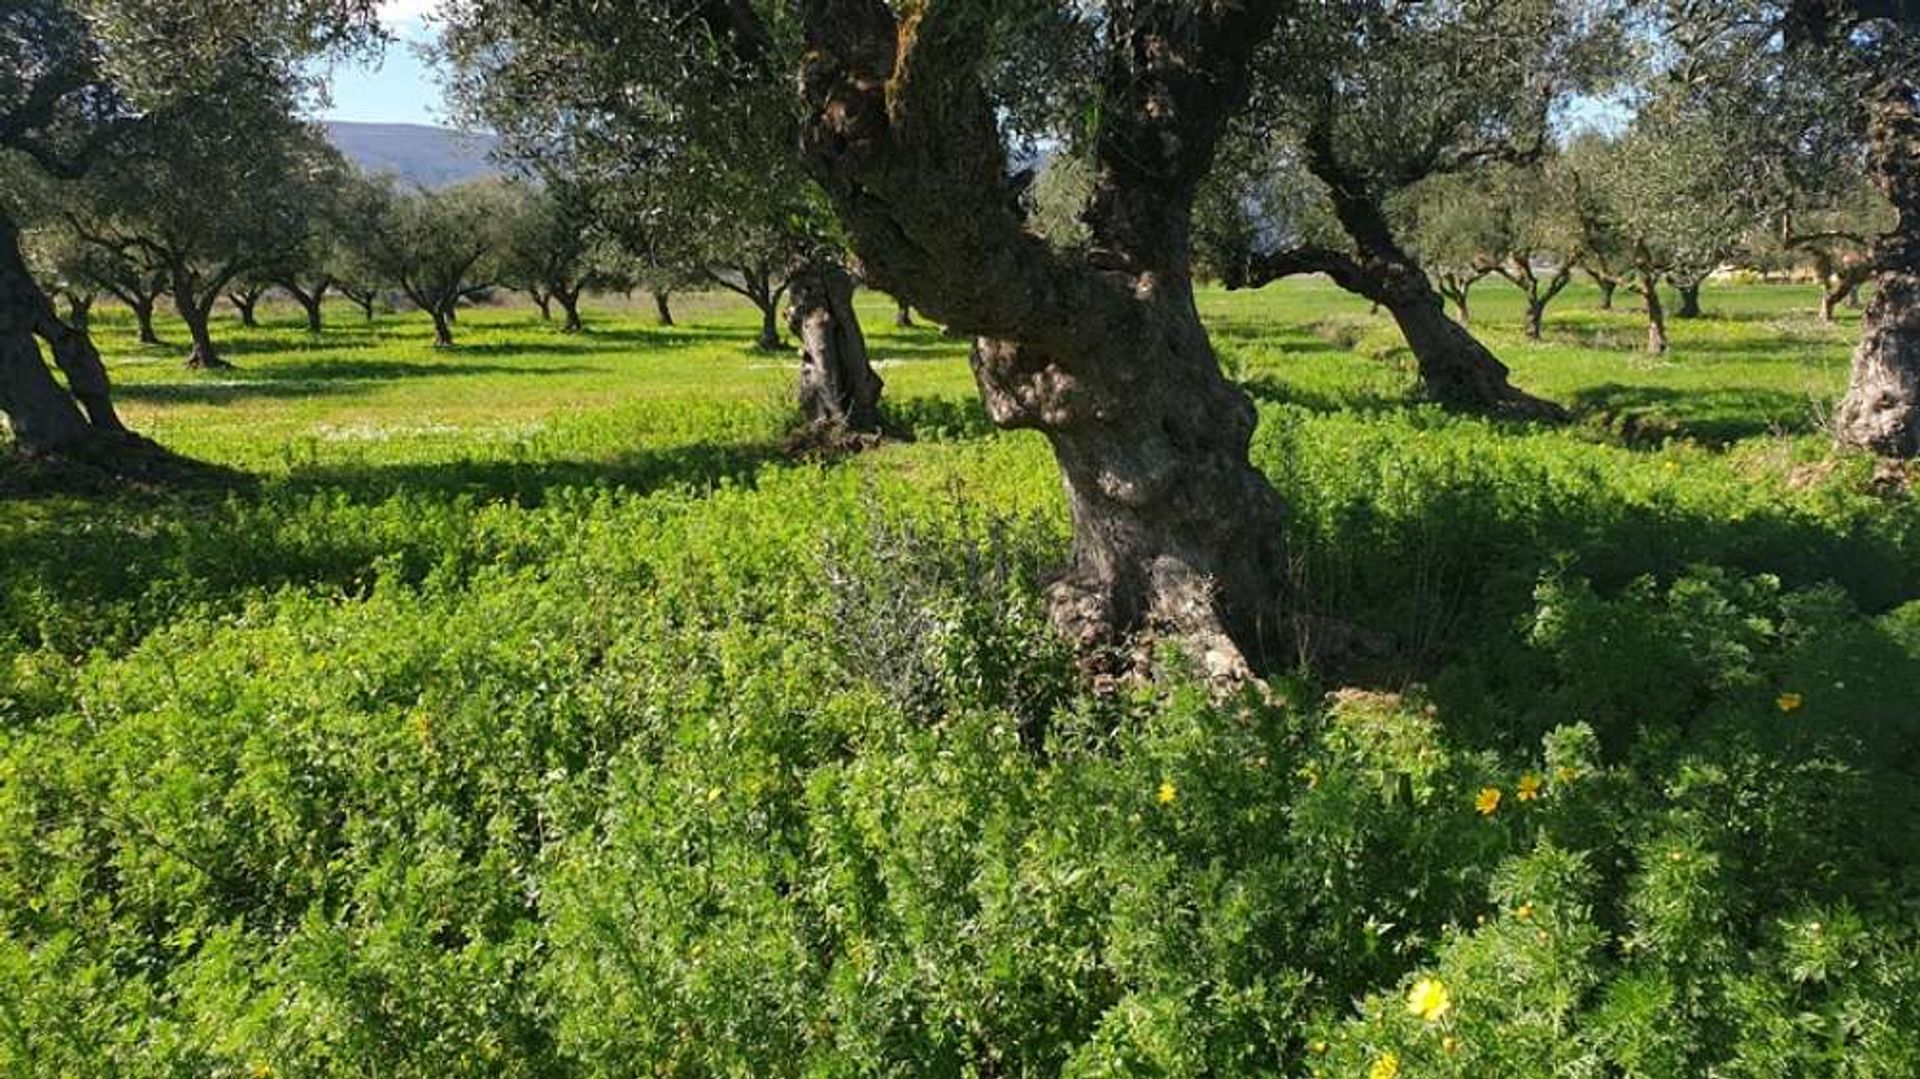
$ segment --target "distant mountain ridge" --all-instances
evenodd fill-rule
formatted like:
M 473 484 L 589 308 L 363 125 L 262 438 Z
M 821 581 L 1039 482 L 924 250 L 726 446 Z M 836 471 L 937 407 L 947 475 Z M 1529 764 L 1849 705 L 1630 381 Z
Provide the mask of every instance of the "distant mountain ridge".
M 497 137 L 417 124 L 324 121 L 324 127 L 331 142 L 346 157 L 368 172 L 391 174 L 408 183 L 437 188 L 500 172 L 488 156 L 498 143 Z

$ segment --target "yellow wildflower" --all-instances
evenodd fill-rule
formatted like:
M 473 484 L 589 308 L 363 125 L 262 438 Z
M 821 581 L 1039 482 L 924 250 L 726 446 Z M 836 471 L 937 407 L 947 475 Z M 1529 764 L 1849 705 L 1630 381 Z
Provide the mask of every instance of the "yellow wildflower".
M 1442 1043 L 1443 1051 L 1450 1054 L 1457 1051 L 1460 1043 L 1457 1037 L 1449 1035 L 1443 1038 Z
M 1169 780 L 1163 780 L 1159 785 L 1156 795 L 1158 803 L 1162 805 L 1172 804 L 1177 799 L 1177 787 Z
M 1316 1040 L 1311 1044 L 1311 1050 L 1316 1054 L 1323 1054 L 1327 1052 L 1329 1047 L 1327 1042 L 1324 1039 Z
M 1516 910 L 1516 916 L 1523 921 L 1530 920 L 1534 913 L 1535 907 L 1530 902 L 1521 904 Z
M 1567 766 L 1559 766 L 1555 771 L 1555 778 L 1557 782 L 1564 783 L 1568 783 L 1578 778 L 1580 773 L 1577 769 Z
M 1502 793 L 1497 787 L 1485 787 L 1479 791 L 1474 801 L 1474 806 L 1477 812 L 1484 816 L 1490 816 L 1496 812 L 1502 800 Z
M 248 1071 L 250 1079 L 269 1079 L 274 1073 L 273 1068 L 264 1061 L 255 1061 L 250 1064 Z
M 1790 713 L 1800 708 L 1804 702 L 1801 694 L 1793 692 L 1787 692 L 1779 695 L 1776 700 L 1776 705 L 1782 713 Z
M 711 804 L 718 801 L 723 795 L 723 789 L 717 786 L 710 789 L 706 795 L 706 799 L 707 803 Z
M 1450 995 L 1445 985 L 1438 978 L 1424 977 L 1415 982 L 1408 994 L 1406 1004 L 1409 1013 L 1429 1023 L 1437 1021 L 1451 1009 Z
M 1400 1071 L 1400 1059 L 1397 1053 L 1388 1051 L 1375 1060 L 1368 1073 L 1368 1079 L 1396 1079 Z
M 1529 773 L 1522 776 L 1518 782 L 1516 794 L 1520 801 L 1531 801 L 1538 798 L 1543 785 L 1542 779 L 1538 774 Z

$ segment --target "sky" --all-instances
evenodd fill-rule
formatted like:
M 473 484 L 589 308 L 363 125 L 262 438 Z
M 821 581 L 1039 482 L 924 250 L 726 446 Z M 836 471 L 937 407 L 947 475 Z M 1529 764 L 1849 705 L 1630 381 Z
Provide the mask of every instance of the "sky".
M 322 119 L 391 123 L 446 124 L 440 88 L 432 70 L 418 55 L 414 44 L 432 39 L 427 19 L 438 0 L 386 0 L 380 6 L 381 21 L 398 39 L 388 46 L 379 62 L 365 66 L 338 64 L 331 70 L 331 105 L 319 111 Z

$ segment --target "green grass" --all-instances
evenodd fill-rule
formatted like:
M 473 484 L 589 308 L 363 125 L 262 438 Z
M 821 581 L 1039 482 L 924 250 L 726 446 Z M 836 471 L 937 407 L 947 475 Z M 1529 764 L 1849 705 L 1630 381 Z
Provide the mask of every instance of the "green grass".
M 1672 354 L 1650 362 L 1635 312 L 1599 313 L 1579 286 L 1549 310 L 1546 341 L 1524 342 L 1517 294 L 1496 282 L 1475 290 L 1477 329 L 1527 388 L 1575 407 L 1566 429 L 1489 423 L 1410 403 L 1411 364 L 1386 320 L 1320 282 L 1201 296 L 1225 364 L 1260 403 L 1254 456 L 1287 500 L 1297 582 L 1312 610 L 1387 634 L 1395 651 L 1362 671 L 1279 673 L 1266 700 L 1215 701 L 1182 679 L 1092 696 L 1047 630 L 1038 592 L 1068 540 L 1061 486 L 1043 438 L 990 431 L 974 399 L 962 341 L 891 327 L 891 304 L 860 300 L 896 424 L 920 437 L 828 462 L 781 453 L 793 359 L 752 351 L 753 313 L 721 297 L 687 297 L 675 330 L 613 303 L 588 304 L 589 334 L 561 336 L 517 305 L 462 313 L 458 349 L 433 351 L 424 319 L 337 310 L 318 341 L 284 308 L 257 330 L 215 328 L 237 371 L 185 372 L 177 324 L 146 350 L 111 309 L 96 324 L 128 421 L 171 448 L 254 476 L 239 487 L 11 498 L 0 511 L 0 1074 L 178 1076 L 1367 1075 L 1391 1052 L 1405 1075 L 1920 1075 L 1920 509 L 1820 435 L 1858 324 L 1818 325 L 1811 288 L 1709 286 L 1706 320 L 1674 322 Z M 1438 1025 L 1408 1014 L 1404 994 L 1419 974 L 1444 979 L 1454 1007 Z

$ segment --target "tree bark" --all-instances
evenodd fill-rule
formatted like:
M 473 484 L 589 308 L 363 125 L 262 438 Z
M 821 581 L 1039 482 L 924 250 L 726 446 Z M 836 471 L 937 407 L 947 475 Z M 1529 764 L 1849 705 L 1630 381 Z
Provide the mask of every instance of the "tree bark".
M 155 295 L 135 291 L 126 299 L 136 319 L 139 343 L 149 345 L 157 345 L 162 343 L 155 331 L 154 323 Z
M 673 327 L 675 323 L 670 304 L 670 293 L 666 290 L 652 290 L 651 294 L 655 307 L 657 325 L 664 327 Z
M 1529 394 L 1510 384 L 1508 368 L 1464 328 L 1446 319 L 1443 302 L 1417 260 L 1399 244 L 1383 209 L 1368 192 L 1370 186 L 1339 161 L 1328 131 L 1317 125 L 1306 138 L 1307 168 L 1327 185 L 1335 213 L 1355 247 L 1359 258 L 1346 262 L 1359 272 L 1336 274 L 1336 281 L 1386 305 L 1400 327 L 1417 361 L 1425 395 L 1448 408 L 1530 419 L 1564 420 L 1567 414 L 1559 405 Z M 1466 292 L 1463 288 L 1458 299 L 1465 315 Z
M 336 290 L 359 308 L 362 312 L 364 321 L 371 323 L 374 319 L 374 306 L 377 293 L 372 289 L 362 290 L 355 289 L 345 286 L 336 286 Z
M 453 348 L 455 344 L 452 332 L 453 322 L 450 303 L 430 305 L 429 309 L 434 325 L 433 348 Z
M 1589 273 L 1599 291 L 1598 309 L 1611 312 L 1614 308 L 1614 296 L 1618 283 L 1615 279 Z
M 323 276 L 311 290 L 296 280 L 290 279 L 281 283 L 281 287 L 301 305 L 306 317 L 308 333 L 315 335 L 323 333 L 323 306 L 325 294 L 333 288 L 332 278 Z
M 121 432 L 125 430 L 113 408 L 105 368 L 87 336 L 57 319 L 49 300 L 29 272 L 20 250 L 17 228 L 11 219 L 0 213 L 0 412 L 4 412 L 18 447 L 29 452 L 56 452 L 77 446 L 98 432 Z M 68 384 L 63 390 L 42 358 L 37 337 L 46 340 Z
M 256 310 L 258 295 L 241 292 L 229 293 L 229 299 L 236 309 L 242 326 L 249 328 L 257 328 Z
M 1886 457 L 1911 458 L 1920 455 L 1920 121 L 1913 104 L 1916 86 L 1894 79 L 1876 98 L 1868 131 L 1872 179 L 1895 207 L 1894 227 L 1875 240 L 1873 256 L 1875 290 L 1863 317 L 1863 336 L 1853 358 L 1849 386 L 1836 415 L 1836 436 L 1842 444 L 1866 449 Z
M 1546 300 L 1529 297 L 1527 301 L 1527 309 L 1524 327 L 1524 336 L 1531 340 L 1538 341 L 1542 338 L 1543 332 L 1544 312 L 1547 305 Z
M 1213 5 L 1137 4 L 1112 9 L 1095 183 L 1086 218 L 1095 243 L 1085 256 L 1056 253 L 1023 227 L 1009 197 L 1005 150 L 975 66 L 984 50 L 961 5 L 914 6 L 901 22 L 884 0 L 806 0 L 803 145 L 806 162 L 827 191 L 874 286 L 909 293 L 925 314 L 976 339 L 971 360 L 989 416 L 1002 427 L 1036 429 L 1049 440 L 1065 481 L 1073 524 L 1072 560 L 1050 589 L 1055 625 L 1088 656 L 1103 655 L 1136 631 L 1157 626 L 1181 637 L 1212 676 L 1230 680 L 1248 672 L 1248 656 L 1273 655 L 1286 636 L 1282 501 L 1248 458 L 1256 413 L 1247 395 L 1223 376 L 1192 299 L 1190 231 L 1191 202 L 1226 121 L 1244 96 L 1247 57 L 1272 30 L 1279 4 L 1265 0 Z
M 578 287 L 570 291 L 563 289 L 555 289 L 551 296 L 561 305 L 564 315 L 564 320 L 561 328 L 563 333 L 574 334 L 581 333 L 584 328 L 579 311 L 578 303 L 581 291 Z
M 94 296 L 90 294 L 68 293 L 66 297 L 68 304 L 68 323 L 77 330 L 83 333 L 89 331 L 90 314 L 94 301 Z
M 884 383 L 871 366 L 863 333 L 853 306 L 854 279 L 841 267 L 817 262 L 803 267 L 792 280 L 789 329 L 800 341 L 799 404 L 804 423 L 816 432 L 878 433 L 880 429 L 879 401 Z
M 1645 299 L 1645 308 L 1648 320 L 1648 336 L 1647 351 L 1654 355 L 1665 355 L 1668 345 L 1664 311 L 1659 295 L 1657 276 L 1651 273 L 1643 273 L 1640 278 Z
M 543 321 L 552 321 L 551 300 L 551 295 L 539 289 L 527 289 L 529 294 L 539 311 Z
M 756 340 L 756 348 L 765 351 L 777 351 L 783 348 L 778 329 L 777 311 L 778 307 L 777 301 L 770 299 L 761 300 L 756 299 L 756 304 L 759 308 L 762 316 L 762 322 L 759 334 Z
M 894 320 L 894 327 L 902 329 L 916 328 L 916 324 L 913 319 L 911 305 L 905 301 L 896 299 L 896 312 Z
M 1699 300 L 1702 282 L 1695 281 L 1690 283 L 1674 283 L 1679 297 L 1679 304 L 1675 312 L 1675 317 L 1685 319 L 1697 319 L 1703 315 Z
M 209 324 L 212 306 L 220 291 L 217 287 L 208 289 L 204 302 L 199 297 L 193 273 L 177 261 L 171 269 L 172 290 L 176 311 L 187 325 L 192 344 L 186 366 L 191 369 L 224 369 L 233 366 L 219 356 L 210 335 Z

